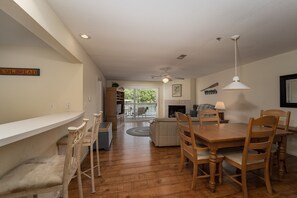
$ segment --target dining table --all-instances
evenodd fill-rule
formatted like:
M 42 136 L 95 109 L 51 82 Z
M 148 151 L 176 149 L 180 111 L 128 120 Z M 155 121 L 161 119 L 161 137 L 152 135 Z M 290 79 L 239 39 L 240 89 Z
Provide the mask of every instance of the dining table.
M 226 124 L 221 124 L 217 125 L 213 124 L 205 125 L 193 124 L 193 130 L 196 138 L 202 143 L 209 147 L 210 154 L 209 161 L 210 177 L 209 186 L 211 191 L 215 192 L 216 185 L 215 178 L 216 168 L 217 152 L 219 149 L 240 147 L 244 146 L 245 140 L 247 133 L 248 124 L 242 123 L 228 123 Z M 288 135 L 293 133 L 284 130 L 276 129 L 275 139 L 278 143 L 278 148 L 279 156 L 278 156 L 280 163 L 279 162 L 278 173 L 280 178 L 283 178 L 285 171 L 284 164 L 286 156 L 287 136 Z

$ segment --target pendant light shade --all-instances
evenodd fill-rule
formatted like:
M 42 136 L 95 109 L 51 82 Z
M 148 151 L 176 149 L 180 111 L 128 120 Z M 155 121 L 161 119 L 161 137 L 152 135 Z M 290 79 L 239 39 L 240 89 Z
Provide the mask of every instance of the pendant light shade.
M 230 38 L 234 41 L 235 45 L 235 76 L 233 78 L 233 82 L 230 83 L 230 84 L 223 88 L 223 90 L 246 90 L 250 89 L 249 87 L 240 82 L 240 81 L 237 70 L 237 41 L 240 37 L 239 35 L 235 35 Z

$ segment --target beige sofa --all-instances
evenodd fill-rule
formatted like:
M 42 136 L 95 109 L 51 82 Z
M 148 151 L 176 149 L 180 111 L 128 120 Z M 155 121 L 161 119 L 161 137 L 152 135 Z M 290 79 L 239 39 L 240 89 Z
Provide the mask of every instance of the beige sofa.
M 161 147 L 164 146 L 179 146 L 179 135 L 177 129 L 176 119 L 174 118 L 155 118 L 150 124 L 150 137 L 155 146 Z M 198 118 L 193 116 L 192 121 L 194 122 L 198 122 Z

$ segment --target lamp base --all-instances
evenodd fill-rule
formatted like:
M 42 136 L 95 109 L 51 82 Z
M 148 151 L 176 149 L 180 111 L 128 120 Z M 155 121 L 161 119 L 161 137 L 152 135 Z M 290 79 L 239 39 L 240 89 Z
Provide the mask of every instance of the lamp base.
M 224 120 L 224 112 L 219 112 L 219 114 L 220 120 Z

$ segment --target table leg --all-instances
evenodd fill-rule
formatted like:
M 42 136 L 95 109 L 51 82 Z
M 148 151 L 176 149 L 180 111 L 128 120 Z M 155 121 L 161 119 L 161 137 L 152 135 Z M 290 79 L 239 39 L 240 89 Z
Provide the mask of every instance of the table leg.
M 211 192 L 215 192 L 216 185 L 215 180 L 216 169 L 217 155 L 217 150 L 215 149 L 211 149 L 210 151 L 209 164 L 210 174 L 210 178 L 209 185 Z
M 282 136 L 278 146 L 279 147 L 278 160 L 279 164 L 278 168 L 279 174 L 280 179 L 282 179 L 284 175 L 285 171 L 285 166 L 286 150 L 287 140 L 287 136 Z

